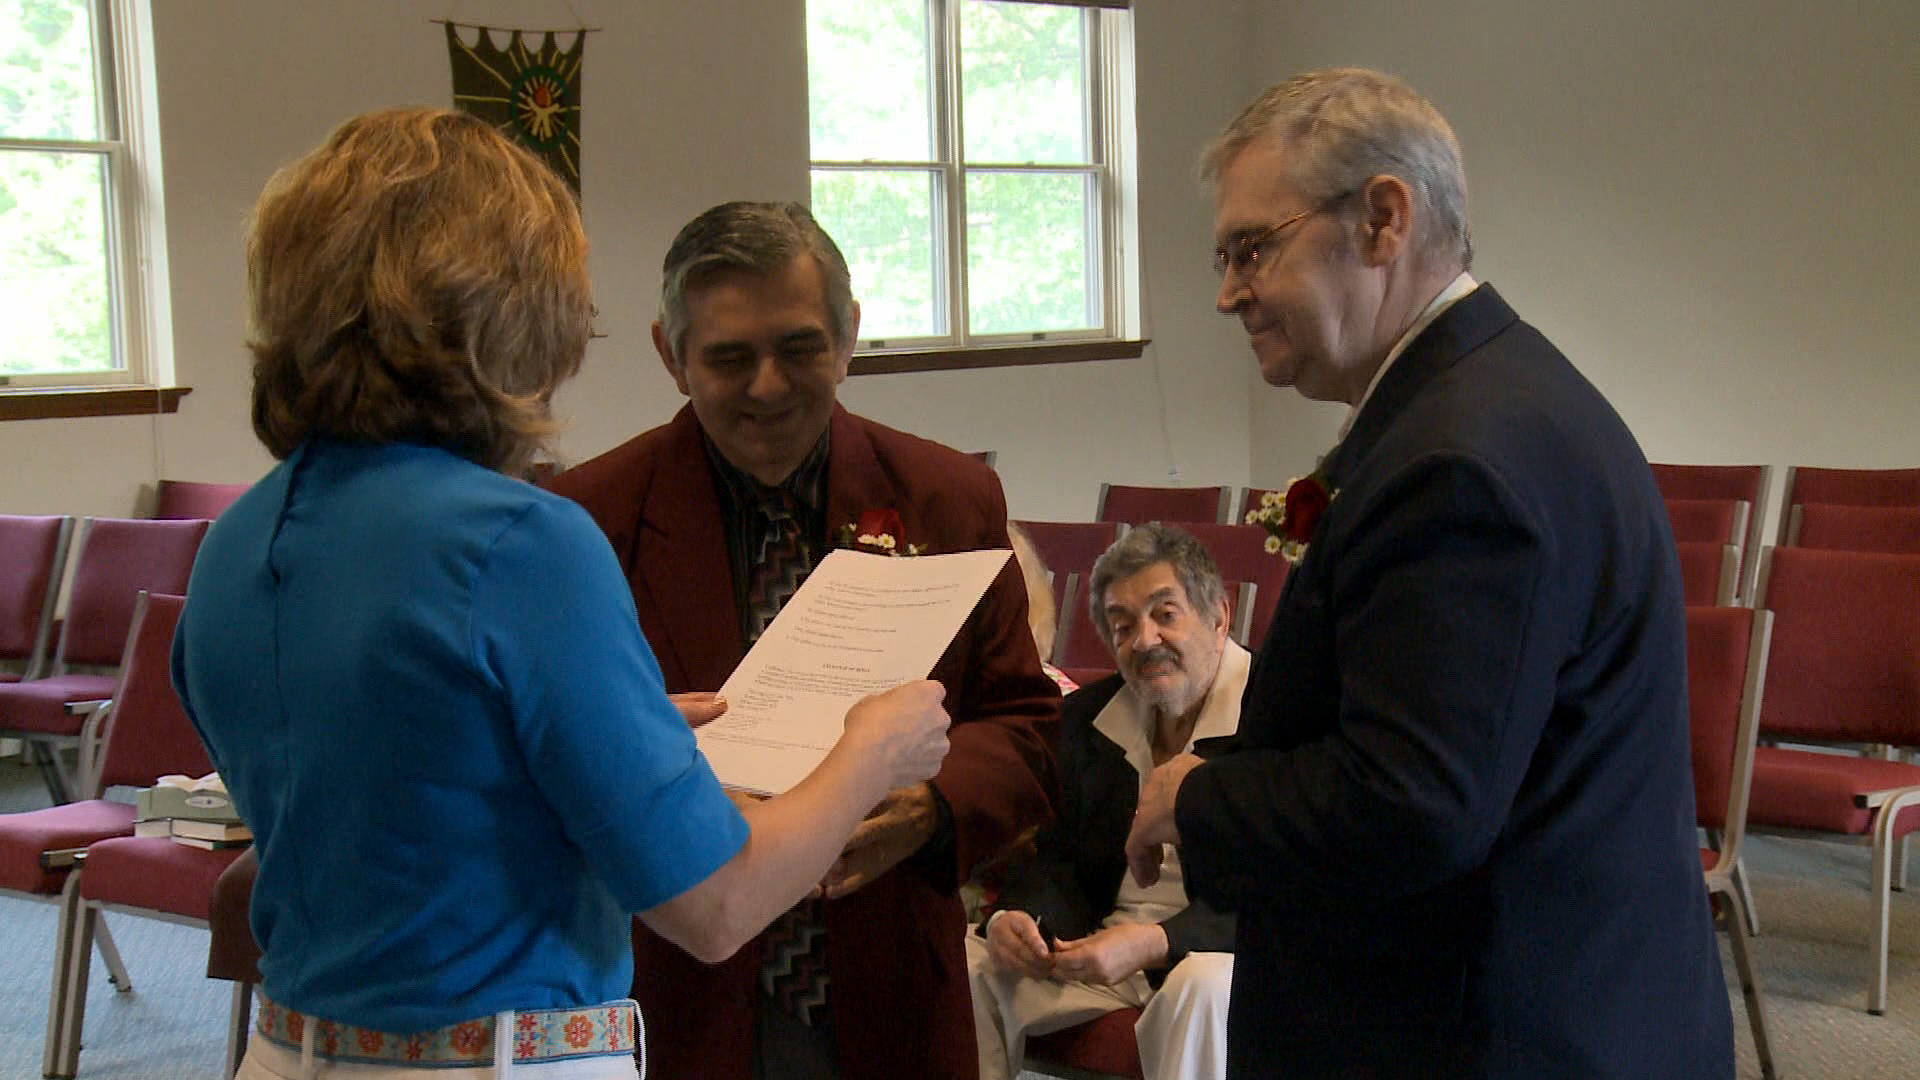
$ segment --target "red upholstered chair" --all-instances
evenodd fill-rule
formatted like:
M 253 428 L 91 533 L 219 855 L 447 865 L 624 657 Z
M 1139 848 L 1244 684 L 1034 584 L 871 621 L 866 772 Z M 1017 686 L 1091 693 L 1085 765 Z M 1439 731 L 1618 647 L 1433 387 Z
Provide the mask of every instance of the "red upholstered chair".
M 1776 1076 L 1767 1028 L 1764 1001 L 1752 957 L 1749 931 L 1754 921 L 1740 866 L 1761 695 L 1772 625 L 1771 613 L 1745 608 L 1689 608 L 1686 619 L 1690 736 L 1697 820 L 1711 841 L 1700 853 L 1709 893 L 1724 898 L 1727 907 L 1725 923 L 1763 1076 L 1769 1080 Z
M 1091 1021 L 1047 1034 L 1030 1036 L 1027 1041 L 1025 1066 L 1027 1070 L 1068 1080 L 1144 1080 L 1134 1028 L 1141 1014 L 1141 1009 L 1126 1007 L 1105 1014 Z
M 1765 465 L 1708 465 L 1655 463 L 1650 466 L 1658 489 L 1666 500 L 1727 499 L 1746 501 L 1749 507 L 1745 536 L 1739 541 L 1742 551 L 1739 586 L 1735 596 L 1750 597 L 1767 515 L 1766 498 L 1773 467 Z
M 246 484 L 233 484 L 162 479 L 158 483 L 156 489 L 156 506 L 152 516 L 157 519 L 192 519 L 213 520 L 252 485 Z
M 1214 559 L 1223 579 L 1247 582 L 1255 587 L 1248 602 L 1235 610 L 1246 614 L 1246 633 L 1235 637 L 1249 650 L 1257 651 L 1277 608 L 1291 564 L 1279 554 L 1266 552 L 1267 531 L 1261 526 L 1242 524 L 1193 524 L 1180 526 L 1198 539 Z
M 1898 554 L 1920 554 L 1920 507 L 1851 506 L 1815 503 L 1795 506 L 1786 545 L 1831 550 L 1869 551 Z
M 1057 603 L 1063 599 L 1065 575 L 1076 572 L 1084 579 L 1089 577 L 1096 560 L 1124 533 L 1125 525 L 1109 522 L 1064 522 L 1017 520 L 1017 524 L 1028 534 L 1036 551 L 1054 577 Z
M 1705 542 L 1741 545 L 1745 543 L 1750 514 L 1750 505 L 1745 499 L 1664 499 L 1664 504 L 1675 540 L 1683 542 Z
M 1726 606 L 1734 604 L 1740 555 L 1738 547 L 1730 543 L 1678 541 L 1676 545 L 1682 577 L 1684 603 L 1689 606 Z
M 261 980 L 258 964 L 263 954 L 250 928 L 250 899 L 258 868 L 256 850 L 250 846 L 221 872 L 213 887 L 209 904 L 210 939 L 207 966 L 207 977 L 234 982 L 227 1042 L 226 1072 L 229 1077 L 236 1073 L 245 1051 L 249 1035 L 253 989 Z
M 1851 469 L 1791 467 L 1786 472 L 1783 505 L 1788 509 L 1781 521 L 1778 535 L 1783 546 L 1791 543 L 1790 537 L 1796 532 L 1795 521 L 1805 504 L 1818 504 L 1851 506 L 1920 507 L 1920 468 L 1898 469 Z
M 1797 743 L 1883 744 L 1898 748 L 1920 747 L 1920 602 L 1920 556 L 1782 548 L 1773 548 L 1764 556 L 1757 605 L 1773 612 L 1775 621 L 1760 727 L 1765 737 Z M 1748 828 L 1872 843 L 1869 1012 L 1883 1014 L 1886 1006 L 1890 891 L 1897 882 L 1895 856 L 1904 855 L 1905 837 L 1920 825 L 1920 765 L 1766 744 L 1756 750 Z
M 0 684 L 36 679 L 44 674 L 58 591 L 64 571 L 74 519 L 67 516 L 24 516 L 0 515 Z
M 1200 522 L 1225 523 L 1231 510 L 1232 486 L 1190 487 L 1163 487 L 1116 485 L 1102 483 L 1095 516 L 1098 521 L 1135 524 L 1150 521 L 1173 523 Z
M 70 873 L 62 892 L 62 946 L 56 962 L 55 998 L 50 1007 L 49 1076 L 72 1077 L 75 1073 L 87 982 L 100 911 L 110 908 L 205 925 L 214 878 L 239 854 L 239 849 L 210 851 L 175 843 L 167 837 L 133 837 L 131 833 L 132 807 L 125 808 L 126 828 L 86 844 L 85 862 Z M 184 600 L 178 596 L 144 595 L 136 602 L 135 625 L 110 705 L 89 717 L 89 727 L 105 727 L 94 791 L 117 785 L 146 786 L 165 773 L 201 775 L 211 770 L 210 761 L 172 687 L 170 669 L 173 635 Z M 83 804 L 68 804 L 37 813 L 55 814 Z M 114 981 L 121 991 L 131 988 L 123 975 Z
M 1055 637 L 1053 663 L 1064 670 L 1082 687 L 1116 671 L 1115 663 L 1090 615 L 1087 599 L 1087 576 L 1077 572 L 1067 574 L 1059 612 L 1059 625 Z
M 86 776 L 88 800 L 0 816 L 0 890 L 41 899 L 62 901 L 60 928 L 56 943 L 45 1066 L 50 1075 L 55 1065 L 57 1037 L 68 984 L 78 954 L 69 953 L 70 928 L 77 906 L 71 864 L 46 865 L 41 857 L 47 852 L 69 852 L 111 837 L 132 835 L 134 812 L 132 805 L 99 797 L 110 786 L 150 786 L 159 776 L 174 773 L 201 775 L 211 770 L 207 755 L 175 695 L 170 680 L 171 644 L 183 601 L 177 596 L 141 594 L 136 600 L 133 624 L 109 705 L 86 716 L 84 737 L 100 749 L 85 756 L 99 765 Z M 103 925 L 98 941 L 116 987 L 127 989 L 130 983 Z
M 69 889 L 76 885 L 79 902 L 68 943 L 69 956 L 87 957 L 101 912 L 112 910 L 198 926 L 208 926 L 211 893 L 220 875 L 245 849 L 207 850 L 176 843 L 171 838 L 126 836 L 99 841 L 89 846 L 83 867 L 72 876 Z M 76 1074 L 86 999 L 88 965 L 76 962 L 67 981 L 55 1067 L 47 1075 L 69 1079 Z
M 77 746 L 84 718 L 68 706 L 108 698 L 114 685 L 113 668 L 120 660 L 140 590 L 183 596 L 197 549 L 210 523 L 204 520 L 89 519 L 83 521 L 64 623 L 49 675 L 35 681 L 0 684 L 0 736 L 25 740 L 41 765 L 53 801 L 66 803 L 79 785 L 58 757 L 65 750 Z

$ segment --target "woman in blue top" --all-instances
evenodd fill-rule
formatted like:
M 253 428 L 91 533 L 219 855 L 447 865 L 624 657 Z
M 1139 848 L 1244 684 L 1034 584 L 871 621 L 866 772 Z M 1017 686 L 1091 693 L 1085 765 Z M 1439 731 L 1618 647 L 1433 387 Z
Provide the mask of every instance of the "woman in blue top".
M 890 789 L 930 778 L 946 752 L 940 685 L 912 683 L 854 707 L 839 745 L 800 787 L 743 812 L 720 790 L 688 727 L 718 711 L 710 702 L 670 702 L 604 535 L 576 505 L 514 479 L 555 428 L 548 408 L 554 388 L 580 368 L 592 313 L 583 229 L 571 192 L 538 160 L 477 119 L 447 111 L 403 110 L 360 116 L 270 182 L 256 209 L 248 244 L 256 433 L 281 462 L 214 525 L 199 555 L 174 650 L 174 682 L 256 838 L 260 865 L 250 917 L 264 952 L 260 1024 L 240 1076 L 435 1076 L 635 1077 L 628 913 L 704 960 L 724 959 L 818 883 L 863 815 Z

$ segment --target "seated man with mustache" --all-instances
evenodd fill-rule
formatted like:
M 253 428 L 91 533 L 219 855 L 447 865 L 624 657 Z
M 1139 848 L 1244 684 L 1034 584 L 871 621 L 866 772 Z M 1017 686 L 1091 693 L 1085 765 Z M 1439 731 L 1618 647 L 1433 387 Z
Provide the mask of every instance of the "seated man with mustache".
M 982 1080 L 1004 1080 L 1020 1071 L 1027 1037 L 1069 1027 L 1124 1007 L 1144 1008 L 1136 1030 L 1143 1070 L 1150 1080 L 1224 1077 L 1234 918 L 1186 895 L 1173 854 L 1156 885 L 1142 889 L 1127 875 L 1124 846 L 1142 780 L 1159 763 L 1235 734 L 1251 657 L 1228 637 L 1229 605 L 1215 562 L 1191 534 L 1154 522 L 1132 529 L 1097 560 L 1088 589 L 1093 619 L 1114 655 L 1118 673 L 1070 694 L 1063 703 L 1058 758 L 1062 801 L 1058 822 L 1039 833 L 1037 858 L 1015 871 L 967 945 Z

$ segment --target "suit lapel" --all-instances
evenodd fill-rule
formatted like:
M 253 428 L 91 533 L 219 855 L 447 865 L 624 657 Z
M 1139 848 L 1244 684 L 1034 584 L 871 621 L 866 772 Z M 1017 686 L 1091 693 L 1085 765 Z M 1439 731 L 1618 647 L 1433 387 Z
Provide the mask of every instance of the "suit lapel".
M 896 538 L 902 543 L 924 543 L 925 539 L 917 528 L 918 523 L 908 517 L 911 509 L 877 458 L 873 445 L 860 421 L 841 406 L 836 404 L 830 422 L 826 529 L 829 549 L 835 545 L 842 527 L 857 522 L 864 511 L 892 509 L 900 513 L 903 536 Z
M 641 509 L 632 579 L 652 600 L 653 612 L 666 640 L 651 643 L 666 665 L 673 660 L 689 689 L 717 690 L 744 655 L 719 501 L 697 420 L 690 407 L 684 407 L 670 424 L 672 434 L 661 454 Z
M 1406 407 L 1430 381 L 1518 319 L 1516 314 L 1490 285 L 1483 283 L 1442 313 L 1415 338 L 1384 375 L 1344 440 L 1327 456 L 1322 468 L 1329 490 L 1337 490 L 1358 461 L 1362 460 Z

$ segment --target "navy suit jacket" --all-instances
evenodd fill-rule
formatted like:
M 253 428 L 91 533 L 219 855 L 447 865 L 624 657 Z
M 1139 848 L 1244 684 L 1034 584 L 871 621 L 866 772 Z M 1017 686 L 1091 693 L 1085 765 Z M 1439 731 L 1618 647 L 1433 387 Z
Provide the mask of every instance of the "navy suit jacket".
M 1323 470 L 1334 495 L 1285 591 L 1248 685 L 1235 752 L 1192 771 L 1175 807 L 1189 892 L 1239 915 L 1229 1041 L 1233 1077 L 1700 1078 L 1732 1077 L 1731 1019 L 1698 858 L 1690 771 L 1681 586 L 1669 527 L 1643 454 L 1612 408 L 1548 341 L 1484 284 L 1430 323 L 1388 371 Z

